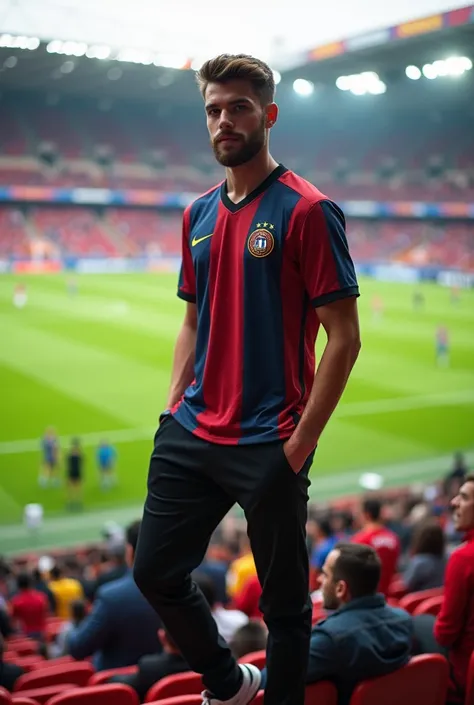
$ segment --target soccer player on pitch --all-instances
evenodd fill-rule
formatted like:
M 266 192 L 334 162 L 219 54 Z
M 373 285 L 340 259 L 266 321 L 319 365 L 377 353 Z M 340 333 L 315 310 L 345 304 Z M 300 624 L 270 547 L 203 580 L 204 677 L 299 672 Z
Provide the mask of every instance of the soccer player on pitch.
M 260 671 L 251 665 L 237 665 L 190 573 L 201 563 L 213 530 L 236 502 L 244 509 L 262 592 L 261 607 L 268 629 L 266 705 L 303 705 L 312 613 L 308 590 L 308 558 L 305 537 L 310 466 L 318 440 L 340 398 L 360 348 L 357 306 L 358 285 L 345 234 L 345 221 L 341 210 L 315 187 L 274 160 L 269 152 L 269 134 L 278 117 L 272 71 L 264 62 L 245 55 L 223 55 L 205 63 L 197 76 L 204 103 L 211 144 L 217 160 L 226 168 L 225 180 L 196 200 L 183 214 L 182 266 L 177 295 L 187 303 L 184 321 L 177 340 L 167 409 L 161 416 L 149 469 L 148 490 L 133 572 L 138 586 L 164 622 L 191 669 L 203 675 L 205 704 L 246 705 L 260 689 Z M 315 341 L 320 324 L 329 338 L 315 375 Z

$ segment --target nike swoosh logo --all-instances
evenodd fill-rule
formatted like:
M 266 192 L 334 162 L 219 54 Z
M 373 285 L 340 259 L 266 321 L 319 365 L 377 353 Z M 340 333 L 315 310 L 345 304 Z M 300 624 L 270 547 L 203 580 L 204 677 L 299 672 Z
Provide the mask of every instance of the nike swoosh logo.
M 212 237 L 213 233 L 210 234 L 203 237 L 199 238 L 194 237 L 191 243 L 192 247 L 196 246 L 196 245 L 205 240 L 211 237 Z

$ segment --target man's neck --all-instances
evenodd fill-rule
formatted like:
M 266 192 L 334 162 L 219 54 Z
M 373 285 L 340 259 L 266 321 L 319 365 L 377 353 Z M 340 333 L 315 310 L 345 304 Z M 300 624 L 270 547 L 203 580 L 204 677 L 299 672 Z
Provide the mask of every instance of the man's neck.
M 364 526 L 364 530 L 367 531 L 374 531 L 379 530 L 383 527 L 382 523 L 373 521 L 371 522 L 367 522 Z
M 262 150 L 252 160 L 238 167 L 230 167 L 226 168 L 227 195 L 232 202 L 237 204 L 248 196 L 253 191 L 278 167 L 278 163 L 274 160 L 267 150 Z

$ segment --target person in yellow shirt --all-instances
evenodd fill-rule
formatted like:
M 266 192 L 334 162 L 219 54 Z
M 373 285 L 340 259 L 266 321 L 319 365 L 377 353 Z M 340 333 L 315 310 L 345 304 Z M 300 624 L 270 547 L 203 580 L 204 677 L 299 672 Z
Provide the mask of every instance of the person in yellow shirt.
M 51 570 L 50 575 L 51 579 L 49 583 L 49 587 L 55 597 L 56 605 L 56 615 L 62 619 L 69 620 L 72 616 L 71 605 L 74 601 L 84 599 L 84 592 L 82 586 L 78 580 L 64 576 L 62 571 L 58 566 L 54 566 Z
M 227 574 L 227 582 L 226 580 L 227 594 L 232 601 L 240 594 L 249 578 L 256 576 L 256 568 L 253 555 L 252 554 L 248 537 L 246 534 L 242 534 L 240 541 L 240 557 L 234 560 L 230 565 Z

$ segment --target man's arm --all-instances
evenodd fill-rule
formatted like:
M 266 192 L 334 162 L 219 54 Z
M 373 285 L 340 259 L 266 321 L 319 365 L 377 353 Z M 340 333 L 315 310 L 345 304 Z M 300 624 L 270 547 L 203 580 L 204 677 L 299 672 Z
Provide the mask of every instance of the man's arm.
M 66 642 L 66 649 L 68 654 L 79 660 L 86 658 L 101 650 L 110 637 L 111 625 L 110 615 L 100 594 L 95 601 L 91 612 L 78 627 L 72 630 L 68 635 Z
M 292 467 L 297 471 L 302 467 L 307 457 L 314 449 L 345 388 L 350 373 L 358 356 L 361 345 L 356 297 L 337 300 L 330 304 L 318 308 L 318 315 L 328 337 L 327 343 L 320 361 L 306 407 L 295 431 L 285 445 L 285 452 Z
M 168 399 L 167 408 L 172 408 L 180 399 L 187 388 L 192 382 L 194 378 L 195 351 L 196 347 L 197 327 L 197 311 L 196 304 L 188 302 L 186 310 L 185 318 L 178 336 L 175 347 L 171 382 Z
M 304 215 L 303 222 L 297 223 L 298 237 L 296 254 L 303 281 L 312 306 L 316 309 L 319 319 L 327 334 L 327 344 L 318 366 L 306 407 L 295 431 L 285 445 L 285 451 L 293 470 L 299 471 L 310 453 L 314 450 L 322 433 L 342 394 L 361 347 L 356 298 L 360 295 L 354 265 L 351 258 L 345 231 L 345 220 L 342 211 L 332 201 L 324 200 L 314 204 Z
M 307 675 L 306 682 L 309 683 L 320 681 L 335 675 L 335 669 L 340 661 L 340 654 L 336 653 L 336 649 L 333 640 L 323 631 L 316 626 L 313 630 L 311 635 Z
M 457 550 L 450 556 L 446 572 L 444 591 L 444 597 L 440 612 L 436 620 L 434 628 L 434 635 L 436 640 L 441 646 L 450 647 L 455 643 L 465 627 L 466 613 L 469 600 L 469 584 L 466 566 L 467 559 L 461 551 Z

